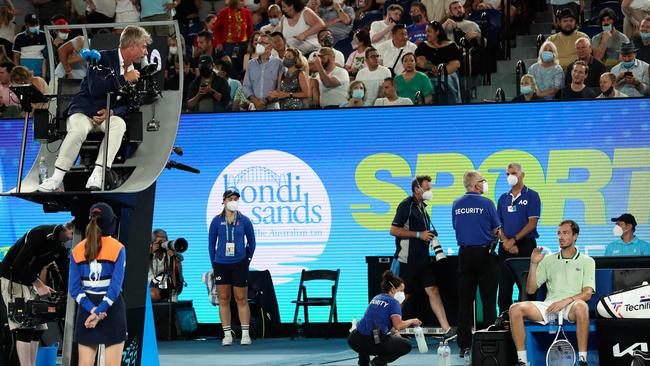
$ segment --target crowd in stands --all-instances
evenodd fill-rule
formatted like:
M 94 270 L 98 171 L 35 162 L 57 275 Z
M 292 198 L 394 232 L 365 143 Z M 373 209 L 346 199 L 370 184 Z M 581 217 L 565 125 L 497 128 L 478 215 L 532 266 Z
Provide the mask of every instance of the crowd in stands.
M 162 26 L 148 27 L 152 35 L 168 37 L 169 55 L 165 64 L 165 89 L 183 89 L 185 112 L 215 112 L 249 110 L 326 108 L 453 103 L 467 102 L 478 77 L 496 71 L 496 59 L 504 45 L 502 33 L 495 39 L 485 14 L 502 17 L 501 1 L 489 0 L 278 0 L 152 0 L 0 0 L 0 108 L 4 117 L 12 117 L 18 112 L 17 101 L 9 89 L 10 82 L 27 70 L 35 85 L 44 91 L 53 77 L 79 79 L 84 77 L 87 68 L 78 51 L 88 45 L 81 30 L 63 28 L 51 32 L 56 66 L 54 75 L 50 75 L 44 25 L 64 26 L 71 24 L 178 20 L 183 44 L 177 44 L 173 27 Z M 579 16 L 584 9 L 584 0 L 553 0 L 550 7 L 556 16 L 555 32 L 540 46 L 537 62 L 529 66 L 518 88 L 521 92 L 513 101 L 553 100 L 648 96 L 650 54 L 650 0 L 623 0 L 618 8 L 603 8 L 593 19 L 580 25 Z M 527 2 L 512 1 L 508 22 L 523 16 Z M 113 27 L 88 33 L 121 31 Z M 581 25 L 594 34 L 580 32 Z M 184 61 L 181 66 L 178 55 L 182 52 Z M 183 85 L 179 85 L 182 71 Z

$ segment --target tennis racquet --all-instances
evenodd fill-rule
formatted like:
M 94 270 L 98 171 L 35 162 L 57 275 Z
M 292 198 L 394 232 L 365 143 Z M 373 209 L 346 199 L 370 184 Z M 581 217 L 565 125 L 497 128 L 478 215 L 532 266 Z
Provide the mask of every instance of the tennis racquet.
M 547 351 L 546 360 L 546 366 L 575 366 L 576 357 L 574 348 L 568 340 L 563 329 L 563 309 L 558 314 L 558 322 L 559 326 L 556 335 L 555 339 Z

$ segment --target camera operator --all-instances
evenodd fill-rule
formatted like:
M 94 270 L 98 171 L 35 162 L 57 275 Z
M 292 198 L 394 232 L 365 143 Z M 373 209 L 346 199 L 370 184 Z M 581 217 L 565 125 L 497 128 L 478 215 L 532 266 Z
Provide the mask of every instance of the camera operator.
M 166 300 L 172 302 L 177 302 L 179 293 L 183 286 L 182 273 L 182 254 L 175 251 L 173 247 L 161 248 L 161 244 L 168 241 L 168 236 L 165 230 L 161 229 L 155 229 L 152 234 L 151 255 L 150 253 L 149 268 L 150 294 L 152 301 L 159 301 Z
M 68 259 L 67 250 L 64 243 L 72 239 L 73 232 L 71 222 L 63 225 L 43 225 L 32 228 L 15 243 L 9 250 L 0 265 L 0 285 L 5 307 L 9 310 L 10 304 L 25 303 L 30 300 L 35 300 L 39 296 L 49 296 L 54 292 L 51 288 L 44 284 L 43 279 L 46 268 L 52 266 L 52 261 L 61 270 L 61 274 L 67 277 L 68 269 Z M 8 319 L 9 327 L 16 341 L 16 350 L 21 365 L 34 365 L 38 347 L 43 331 L 48 328 L 45 324 L 21 323 L 17 322 L 13 315 L 8 311 Z
M 102 140 L 94 169 L 86 184 L 86 189 L 97 190 L 101 189 L 103 159 L 105 150 L 108 149 L 107 169 L 110 167 L 120 147 L 126 128 L 125 118 L 128 112 L 129 98 L 118 98 L 119 90 L 128 83 L 136 83 L 140 77 L 140 72 L 134 68 L 134 63 L 139 63 L 148 52 L 147 47 L 152 41 L 150 35 L 143 28 L 136 26 L 127 26 L 120 35 L 119 48 L 114 50 L 101 51 L 101 57 L 97 66 L 91 65 L 86 76 L 82 81 L 79 92 L 75 95 L 67 110 L 63 113 L 67 119 L 67 133 L 61 145 L 53 175 L 38 186 L 38 191 L 45 192 L 58 191 L 62 186 L 64 176 L 71 167 L 76 159 L 80 149 L 88 134 L 95 129 L 109 134 L 109 147 Z M 111 97 L 111 111 L 106 111 L 106 97 L 108 93 L 114 93 Z M 110 130 L 106 131 L 105 119 L 110 115 Z

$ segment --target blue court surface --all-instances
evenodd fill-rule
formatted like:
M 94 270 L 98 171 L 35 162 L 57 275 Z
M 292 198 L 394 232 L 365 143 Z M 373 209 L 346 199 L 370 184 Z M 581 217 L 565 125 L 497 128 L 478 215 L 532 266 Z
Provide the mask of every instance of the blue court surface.
M 291 340 L 287 338 L 258 339 L 250 346 L 240 346 L 236 341 L 232 347 L 222 347 L 219 338 L 209 338 L 205 340 L 165 342 L 158 342 L 160 366 L 168 366 L 189 365 L 193 366 L 224 365 L 289 366 L 306 366 L 317 365 L 340 366 L 357 366 L 357 355 L 348 347 L 346 339 L 334 338 L 328 340 L 312 338 Z M 430 338 L 426 341 L 430 347 L 428 353 L 420 354 L 414 339 L 412 339 L 413 351 L 390 365 L 401 366 L 432 365 L 438 365 L 438 357 L 436 353 L 439 342 Z M 466 365 L 465 360 L 459 357 L 456 342 L 450 344 L 452 351 L 451 365 Z

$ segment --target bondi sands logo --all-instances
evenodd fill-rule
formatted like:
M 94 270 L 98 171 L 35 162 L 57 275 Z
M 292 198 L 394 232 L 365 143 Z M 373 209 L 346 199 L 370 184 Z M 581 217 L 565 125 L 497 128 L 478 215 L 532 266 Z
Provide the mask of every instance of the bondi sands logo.
M 249 217 L 254 225 L 257 244 L 256 252 L 251 267 L 271 270 L 276 283 L 286 283 L 291 279 L 283 276 L 297 273 L 306 268 L 305 264 L 314 260 L 322 253 L 329 238 L 331 223 L 331 210 L 328 194 L 318 175 L 305 162 L 293 155 L 278 150 L 260 150 L 243 155 L 227 166 L 220 174 L 212 188 L 207 209 L 207 223 L 208 227 L 213 217 L 223 211 L 222 194 L 227 189 L 233 189 L 239 192 L 241 196 L 239 206 L 241 213 Z

